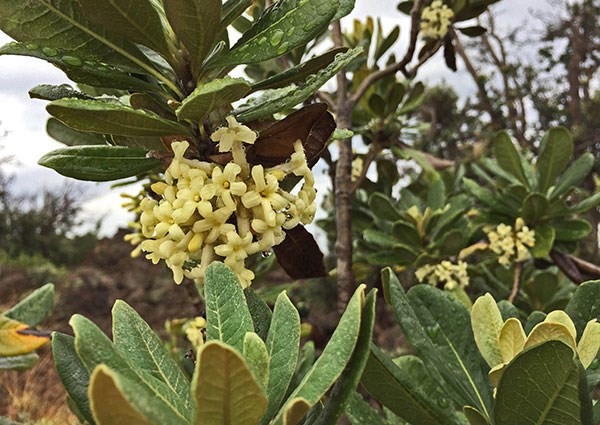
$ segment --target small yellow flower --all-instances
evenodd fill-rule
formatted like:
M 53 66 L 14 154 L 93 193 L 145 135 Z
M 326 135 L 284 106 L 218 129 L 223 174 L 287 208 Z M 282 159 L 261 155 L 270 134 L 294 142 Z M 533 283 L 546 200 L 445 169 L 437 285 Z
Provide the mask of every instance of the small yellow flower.
M 451 24 L 454 17 L 454 12 L 448 6 L 444 4 L 442 0 L 434 0 L 431 5 L 424 8 L 421 15 L 420 31 L 423 37 L 434 39 L 439 39 L 444 37 L 448 31 L 448 29 Z
M 523 219 L 519 217 L 516 219 L 514 227 L 501 223 L 494 229 L 489 227 L 484 229 L 487 234 L 489 241 L 489 249 L 499 255 L 498 262 L 505 267 L 509 267 L 512 262 L 522 262 L 531 258 L 531 254 L 528 249 L 535 245 L 535 232 L 526 226 Z
M 235 143 L 244 143 L 253 144 L 257 137 L 256 133 L 246 126 L 238 123 L 233 116 L 228 116 L 226 119 L 229 127 L 223 127 L 214 132 L 211 136 L 211 140 L 219 143 L 219 152 L 231 152 Z
M 469 279 L 467 271 L 467 263 L 460 260 L 455 264 L 447 260 L 445 260 L 436 265 L 426 264 L 415 271 L 415 275 L 420 282 L 426 282 L 434 286 L 435 286 L 439 283 L 444 283 L 444 289 L 451 291 L 457 288 L 463 288 L 469 284 Z

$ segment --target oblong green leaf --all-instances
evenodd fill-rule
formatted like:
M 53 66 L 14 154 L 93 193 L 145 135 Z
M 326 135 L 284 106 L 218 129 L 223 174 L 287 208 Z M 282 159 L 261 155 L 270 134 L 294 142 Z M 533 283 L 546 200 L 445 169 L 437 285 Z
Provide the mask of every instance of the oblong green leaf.
M 0 370 L 14 370 L 21 371 L 26 370 L 33 367 L 39 359 L 39 357 L 36 352 L 32 352 L 27 354 L 14 356 L 0 356 Z
M 317 403 L 325 392 L 330 388 L 339 377 L 349 361 L 354 350 L 359 334 L 360 328 L 365 285 L 360 285 L 352 297 L 337 327 L 327 345 L 320 356 L 296 388 L 288 398 L 284 406 L 275 419 L 274 423 L 281 424 L 283 420 L 283 414 L 286 405 L 296 398 L 300 397 L 305 399 L 311 406 Z
M 251 89 L 250 83 L 242 78 L 237 78 L 225 77 L 221 79 L 216 79 L 204 84 L 199 85 L 183 102 L 180 107 L 176 110 L 177 117 L 181 120 L 186 119 L 192 119 L 200 121 L 216 108 L 229 104 L 244 97 Z
M 244 294 L 236 275 L 225 264 L 218 262 L 213 262 L 206 270 L 204 283 L 206 307 L 206 318 L 207 322 L 206 333 L 207 340 L 219 340 L 237 349 L 240 353 L 243 352 L 243 342 L 246 332 L 254 332 L 252 318 L 247 307 Z
M 554 225 L 555 237 L 557 241 L 578 241 L 587 236 L 593 228 L 587 220 L 581 219 L 564 219 Z
M 109 181 L 138 175 L 151 170 L 161 165 L 161 161 L 156 158 L 146 158 L 147 150 L 142 148 L 133 148 L 117 146 L 107 146 L 95 145 L 93 146 L 80 146 L 57 149 L 45 155 L 37 162 L 41 165 L 53 169 L 62 175 L 80 180 L 103 181 Z
M 247 332 L 244 338 L 243 347 L 243 354 L 247 365 L 253 374 L 256 381 L 262 390 L 266 391 L 269 380 L 269 370 L 270 358 L 264 341 L 254 332 Z
M 549 204 L 547 198 L 543 195 L 536 192 L 531 192 L 525 199 L 521 208 L 519 212 L 521 217 L 528 223 L 536 223 L 547 213 L 549 208 Z
M 370 347 L 375 319 L 375 306 L 377 290 L 373 289 L 366 296 L 361 317 L 361 325 L 358 338 L 354 352 L 344 371 L 336 382 L 326 402 L 322 411 L 314 423 L 316 425 L 322 425 L 338 423 L 346 405 L 356 390 L 368 360 L 370 351 Z
M 252 85 L 252 91 L 281 88 L 291 84 L 303 82 L 307 77 L 318 72 L 321 69 L 327 66 L 334 61 L 337 54 L 345 52 L 349 49 L 345 48 L 335 48 L 321 55 L 310 59 L 293 67 L 266 79 L 258 82 Z
M 507 132 L 500 132 L 496 134 L 494 141 L 494 155 L 501 168 L 515 177 L 523 184 L 529 188 L 529 183 L 526 177 L 521 161 L 520 155 Z
M 256 424 L 263 414 L 267 405 L 267 401 L 248 366 L 238 352 L 220 341 L 209 341 L 200 348 L 197 357 L 197 362 L 192 383 L 192 390 L 196 404 L 195 425 L 211 425 L 215 424 L 234 425 L 243 425 Z
M 227 66 L 262 62 L 282 55 L 301 45 L 305 44 L 325 29 L 337 11 L 339 3 L 335 0 L 324 2 L 320 0 L 281 0 L 267 9 L 260 18 L 240 39 L 228 54 L 218 59 L 213 65 Z
M 191 58 L 192 69 L 196 78 L 204 60 L 211 51 L 220 28 L 221 9 L 222 5 L 221 0 L 164 0 L 162 1 L 168 21 L 174 32 L 186 48 Z
M 105 63 L 94 61 L 73 55 L 68 50 L 49 47 L 45 46 L 32 49 L 30 43 L 10 43 L 0 47 L 0 55 L 16 55 L 33 57 L 44 60 L 56 66 L 64 72 L 68 78 L 75 82 L 96 87 L 130 90 L 162 92 L 160 86 L 144 81 Z M 79 95 L 75 96 L 71 93 L 61 97 L 76 97 L 80 99 L 91 99 L 91 97 Z
M 49 283 L 33 291 L 30 295 L 29 295 L 7 311 L 4 315 L 11 319 L 16 320 L 31 326 L 35 326 L 42 322 L 48 315 L 51 311 L 54 305 L 54 284 Z
M 397 365 L 378 348 L 372 344 L 371 353 L 361 380 L 362 384 L 369 393 L 384 406 L 398 416 L 409 423 L 423 425 L 457 425 L 461 423 L 453 417 L 454 407 L 449 403 L 439 403 L 435 396 L 443 398 L 444 394 L 430 394 L 431 386 L 436 392 L 439 387 L 438 383 L 434 381 L 421 361 L 417 357 L 407 362 L 402 361 Z
M 569 213 L 577 214 L 584 213 L 600 204 L 600 191 L 588 197 L 576 204 L 568 208 Z
M 87 17 L 99 26 L 111 33 L 151 48 L 160 53 L 168 60 L 171 53 L 159 12 L 151 0 L 105 0 L 101 1 L 91 0 L 78 0 L 78 3 Z
M 569 162 L 573 151 L 573 141 L 570 133 L 565 127 L 557 127 L 549 130 L 544 137 L 541 143 L 539 156 L 536 165 L 538 176 L 538 191 L 545 193 L 550 187 L 554 185 L 555 181 L 565 168 Z
M 273 312 L 267 303 L 254 291 L 252 287 L 248 287 L 244 291 L 246 302 L 252 318 L 254 326 L 254 331 L 265 341 L 267 340 L 268 334 L 271 324 Z
M 475 341 L 480 352 L 490 367 L 493 367 L 503 362 L 502 358 L 500 342 L 500 336 L 503 323 L 503 319 L 495 301 L 491 294 L 488 293 L 478 298 L 473 305 L 471 312 L 471 323 Z
M 46 109 L 50 114 L 69 126 L 77 130 L 90 132 L 128 136 L 146 136 L 179 135 L 189 134 L 190 130 L 181 124 L 168 120 L 148 112 L 134 109 L 126 105 L 92 100 L 63 99 L 49 103 Z
M 298 362 L 300 339 L 300 316 L 284 290 L 277 298 L 266 343 L 270 359 L 269 370 L 269 380 L 267 390 L 268 406 L 261 421 L 262 425 L 267 424 L 276 413 L 287 391 Z
M 596 319 L 600 321 L 600 280 L 592 280 L 584 283 L 577 287 L 575 292 L 569 301 L 564 310 L 569 315 L 573 321 L 577 330 L 577 334 L 581 335 L 590 320 Z
M 133 308 L 121 300 L 117 300 L 114 305 L 112 311 L 113 324 L 112 329 L 114 345 L 133 368 L 140 370 L 153 376 L 166 384 L 166 388 L 172 392 L 173 399 L 181 399 L 180 405 L 187 418 L 192 419 L 193 404 L 189 390 L 191 384 L 172 356 L 166 349 L 163 343 L 150 327 Z
M 74 339 L 72 336 L 56 332 L 52 333 L 52 350 L 55 366 L 62 383 L 71 399 L 72 399 L 83 418 L 91 424 L 94 424 L 93 416 L 91 411 L 88 393 L 89 379 L 89 373 L 82 363 L 75 350 Z
M 308 77 L 305 82 L 297 87 L 290 87 L 282 89 L 269 90 L 265 91 L 263 95 L 257 99 L 252 100 L 250 104 L 242 106 L 234 111 L 234 113 L 240 122 L 244 122 L 251 121 L 262 118 L 269 117 L 278 112 L 284 111 L 304 101 L 343 68 L 361 54 L 363 48 L 359 47 L 336 55 L 336 59 L 325 68 Z
M 105 145 L 107 142 L 102 134 L 81 132 L 73 129 L 64 124 L 55 118 L 52 117 L 47 120 L 46 127 L 46 133 L 59 142 L 69 146 L 96 145 Z
M 387 425 L 383 418 L 357 393 L 355 392 L 346 407 L 345 413 L 352 425 L 360 425 L 364 424 L 377 425 Z
M 579 185 L 590 172 L 594 165 L 594 155 L 590 152 L 585 153 L 574 161 L 561 176 L 556 183 L 556 185 L 550 193 L 550 199 L 552 200 L 559 197 L 573 187 Z
M 127 385 L 133 389 L 125 391 L 128 402 L 138 411 L 155 425 L 171 424 L 176 425 L 189 425 L 189 421 L 186 417 L 185 409 L 180 397 L 173 397 L 166 384 L 150 374 L 143 371 L 133 369 L 127 361 L 117 350 L 113 344 L 103 332 L 90 320 L 80 315 L 74 315 L 69 322 L 75 334 L 75 348 L 78 356 L 90 374 L 98 365 L 103 364 L 127 380 L 123 385 Z
M 495 425 L 509 425 L 520 424 L 525 425 L 580 424 L 581 406 L 578 393 L 578 369 L 573 349 L 559 341 L 548 341 L 517 356 L 504 371 L 497 390 L 494 411 Z
M 90 387 L 89 391 L 92 411 L 95 420 L 98 425 L 154 425 L 149 420 L 132 406 L 127 399 L 126 394 L 130 394 L 137 389 L 134 383 L 130 382 L 116 372 L 104 365 L 99 365 L 94 370 L 90 379 Z

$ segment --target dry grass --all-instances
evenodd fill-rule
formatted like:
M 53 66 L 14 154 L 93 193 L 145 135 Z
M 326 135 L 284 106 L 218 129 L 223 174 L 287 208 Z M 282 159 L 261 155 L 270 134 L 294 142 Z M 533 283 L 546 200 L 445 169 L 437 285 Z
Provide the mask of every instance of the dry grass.
M 50 347 L 46 346 L 39 350 L 40 360 L 32 369 L 23 372 L 9 371 L 0 371 L 0 416 L 4 416 L 10 419 L 32 425 L 70 425 L 79 423 L 75 416 L 71 413 L 66 403 L 66 394 L 54 367 Z

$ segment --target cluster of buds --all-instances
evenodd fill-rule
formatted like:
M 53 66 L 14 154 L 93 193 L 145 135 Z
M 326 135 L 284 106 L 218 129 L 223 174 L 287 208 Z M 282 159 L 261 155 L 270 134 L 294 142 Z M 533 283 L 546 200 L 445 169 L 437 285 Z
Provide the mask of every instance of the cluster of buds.
M 445 260 L 438 264 L 428 264 L 423 266 L 416 270 L 415 274 L 420 283 L 426 282 L 434 286 L 443 283 L 445 289 L 450 291 L 468 286 L 469 282 L 469 277 L 467 271 L 467 262 L 459 261 L 455 264 L 447 260 Z
M 499 255 L 498 262 L 505 267 L 509 267 L 512 262 L 522 262 L 532 258 L 528 248 L 532 248 L 535 244 L 535 232 L 525 225 L 524 220 L 520 217 L 516 219 L 514 227 L 504 224 L 500 224 L 493 230 L 490 228 L 485 229 L 489 240 L 489 248 L 495 253 Z
M 434 0 L 431 5 L 424 8 L 421 15 L 420 30 L 423 37 L 433 39 L 440 39 L 445 36 L 454 17 L 454 12 L 441 0 Z
M 210 136 L 212 140 L 219 143 L 219 153 L 231 152 L 233 160 L 223 166 L 215 163 L 185 158 L 184 155 L 189 146 L 187 141 L 172 142 L 174 157 L 164 175 L 164 181 L 151 184 L 151 190 L 157 196 L 143 198 L 140 203 L 140 222 L 134 225 L 139 230 L 128 237 L 131 243 L 138 246 L 132 254 L 146 253 L 146 257 L 156 264 L 162 259 L 172 271 L 175 282 L 179 284 L 186 277 L 202 282 L 206 268 L 212 261 L 224 261 L 237 275 L 243 287 L 249 286 L 254 277 L 253 272 L 245 268 L 245 259 L 250 255 L 260 252 L 268 252 L 285 239 L 285 231 L 301 224 L 311 223 L 316 212 L 314 178 L 307 164 L 303 146 L 299 139 L 294 144 L 294 152 L 287 162 L 267 169 L 260 165 L 251 166 L 246 159 L 245 144 L 254 144 L 257 134 L 249 128 L 240 124 L 232 117 L 227 117 L 228 127 L 220 128 Z M 303 183 L 297 194 L 293 194 L 280 187 L 279 183 L 288 175 L 302 177 Z

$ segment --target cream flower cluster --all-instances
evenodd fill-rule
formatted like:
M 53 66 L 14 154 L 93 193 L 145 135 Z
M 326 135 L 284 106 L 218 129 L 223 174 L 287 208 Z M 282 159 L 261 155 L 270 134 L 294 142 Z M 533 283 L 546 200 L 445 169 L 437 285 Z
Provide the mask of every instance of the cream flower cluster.
M 206 328 L 206 318 L 199 316 L 194 318 L 187 321 L 183 326 L 183 330 L 187 338 L 197 351 L 204 342 L 204 332 Z
M 424 8 L 421 15 L 420 31 L 423 37 L 434 39 L 439 39 L 445 36 L 454 17 L 454 12 L 441 0 L 434 0 L 431 5 Z
M 444 289 L 449 290 L 453 290 L 457 288 L 463 288 L 469 284 L 469 278 L 467 272 L 467 262 L 459 261 L 455 264 L 447 260 L 445 260 L 438 264 L 428 264 L 423 266 L 416 270 L 415 274 L 420 283 L 426 282 L 432 285 L 436 286 L 440 283 L 444 283 Z
M 255 274 L 245 267 L 245 259 L 254 253 L 267 251 L 284 240 L 286 229 L 291 229 L 300 223 L 307 224 L 312 221 L 316 212 L 314 178 L 307 164 L 301 140 L 294 142 L 294 152 L 286 163 L 266 169 L 261 165 L 249 166 L 245 155 L 244 144 L 254 144 L 257 136 L 251 129 L 236 122 L 233 117 L 227 117 L 228 127 L 219 129 L 211 135 L 212 140 L 219 143 L 219 152 L 232 152 L 233 161 L 224 165 L 185 158 L 184 155 L 189 146 L 188 141 L 172 142 L 174 157 L 165 173 L 163 182 L 154 183 L 151 187 L 157 199 L 146 197 L 140 202 L 141 214 L 137 232 L 127 237 L 132 244 L 140 244 L 132 254 L 142 251 L 155 264 L 163 260 L 172 271 L 176 283 L 181 283 L 184 276 L 202 282 L 205 270 L 211 262 L 221 260 L 235 272 L 244 288 L 249 286 Z M 299 191 L 294 195 L 278 185 L 288 174 L 302 177 L 304 181 Z
M 485 229 L 490 242 L 489 247 L 494 253 L 499 254 L 498 262 L 507 268 L 513 262 L 521 262 L 530 259 L 531 255 L 528 249 L 535 245 L 535 232 L 525 225 L 524 220 L 520 217 L 516 219 L 514 228 L 505 224 L 500 224 L 493 230 L 490 228 Z

